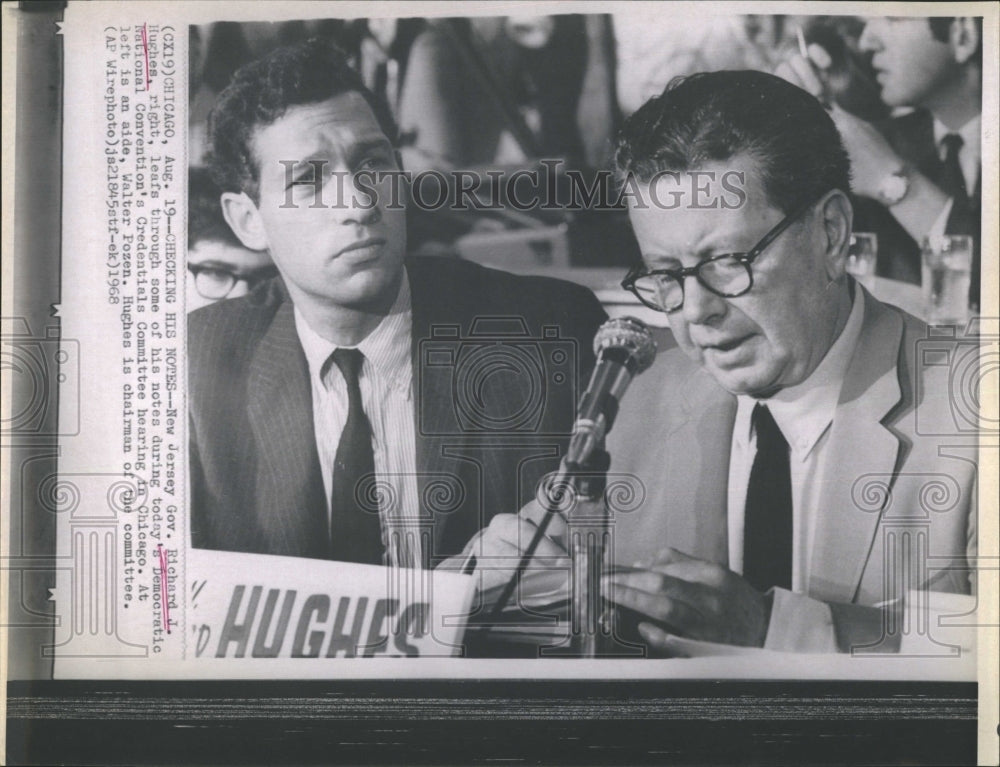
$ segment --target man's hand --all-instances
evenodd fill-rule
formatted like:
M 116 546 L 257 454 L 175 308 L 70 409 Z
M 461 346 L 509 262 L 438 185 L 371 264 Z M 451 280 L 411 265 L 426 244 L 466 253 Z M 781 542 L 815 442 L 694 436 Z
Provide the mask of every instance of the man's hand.
M 480 588 L 485 590 L 504 585 L 512 576 L 544 516 L 544 511 L 536 501 L 532 500 L 522 508 L 519 514 L 499 514 L 493 517 L 488 527 L 481 531 L 471 545 L 471 551 L 476 558 L 476 571 L 482 578 Z M 561 567 L 568 570 L 567 553 L 565 546 L 566 525 L 561 516 L 557 513 L 550 521 L 528 565 L 528 569 L 539 568 L 550 569 Z
M 851 161 L 853 190 L 861 195 L 877 199 L 879 185 L 885 177 L 899 170 L 904 163 L 881 133 L 868 122 L 842 109 L 834 103 L 828 105 L 829 112 L 841 135 Z M 821 47 L 814 44 L 808 47 L 809 60 L 797 54 L 789 58 L 776 68 L 775 74 L 805 90 L 824 102 L 829 102 L 821 75 L 831 64 L 830 55 Z
M 669 634 L 705 641 L 736 645 L 762 647 L 766 636 L 769 618 L 768 599 L 740 576 L 719 565 L 695 558 L 669 548 L 664 550 L 650 563 L 639 563 L 636 570 L 613 574 L 606 579 L 606 595 L 616 603 L 651 619 L 639 624 L 639 632 L 653 650 L 667 651 Z

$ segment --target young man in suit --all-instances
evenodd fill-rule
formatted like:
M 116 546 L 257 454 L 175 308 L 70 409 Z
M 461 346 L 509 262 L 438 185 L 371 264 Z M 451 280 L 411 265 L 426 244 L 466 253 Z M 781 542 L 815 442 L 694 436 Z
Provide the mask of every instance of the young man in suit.
M 871 55 L 883 102 L 895 109 L 914 108 L 876 127 L 836 107 L 831 111 L 852 160 L 854 192 L 881 202 L 911 238 L 914 255 L 925 236 L 948 234 L 972 235 L 974 246 L 969 295 L 970 306 L 980 305 L 981 211 L 982 19 L 967 17 L 869 17 L 859 41 L 860 48 Z M 829 56 L 816 46 L 810 48 L 811 61 L 795 56 L 776 70 L 778 74 L 819 97 L 823 95 L 822 70 L 829 65 Z
M 211 121 L 213 174 L 224 191 L 220 200 L 227 222 L 246 247 L 269 252 L 281 276 L 243 298 L 221 302 L 190 315 L 189 378 L 192 542 L 197 547 L 406 566 L 433 566 L 458 553 L 497 511 L 515 510 L 534 493 L 536 480 L 556 466 L 571 428 L 580 378 L 592 367 L 591 337 L 606 316 L 593 295 L 580 287 L 550 279 L 518 277 L 453 259 L 407 258 L 405 199 L 391 186 L 399 181 L 394 125 L 387 109 L 366 88 L 338 51 L 316 41 L 280 49 L 239 71 L 218 102 Z
M 665 312 L 678 347 L 660 352 L 652 367 L 634 381 L 607 442 L 613 473 L 634 475 L 641 507 L 614 516 L 612 560 L 635 569 L 609 577 L 608 595 L 639 616 L 641 636 L 654 652 L 672 652 L 671 635 L 722 643 L 816 652 L 898 648 L 900 635 L 884 634 L 883 609 L 895 610 L 908 589 L 969 593 L 969 556 L 975 556 L 976 428 L 953 414 L 970 405 L 948 381 L 964 351 L 974 363 L 979 348 L 928 336 L 926 324 L 874 298 L 844 272 L 852 221 L 848 158 L 833 120 L 813 96 L 774 75 L 751 71 L 693 74 L 645 104 L 627 122 L 619 138 L 615 164 L 636 194 L 629 198 L 629 215 L 645 262 L 624 281 L 647 305 Z

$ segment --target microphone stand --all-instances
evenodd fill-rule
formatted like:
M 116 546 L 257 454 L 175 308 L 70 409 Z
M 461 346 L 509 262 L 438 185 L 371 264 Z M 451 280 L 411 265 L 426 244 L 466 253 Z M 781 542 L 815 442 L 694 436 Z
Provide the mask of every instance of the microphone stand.
M 563 461 L 556 473 L 547 480 L 542 500 L 544 515 L 521 558 L 512 577 L 508 581 L 481 629 L 483 637 L 499 619 L 521 581 L 533 556 L 553 517 L 568 510 L 567 521 L 570 527 L 571 583 L 571 606 L 572 649 L 575 654 L 591 657 L 596 656 L 598 634 L 606 630 L 601 579 L 607 531 L 607 512 L 603 499 L 610 456 L 603 448 L 603 439 L 583 464 Z M 590 512 L 597 500 L 601 501 L 598 515 Z M 565 503 L 568 492 L 570 504 Z
M 567 514 L 569 550 L 572 564 L 570 613 L 572 630 L 570 648 L 573 655 L 584 657 L 597 657 L 599 650 L 599 638 L 610 633 L 607 605 L 603 595 L 602 580 L 605 556 L 610 538 L 608 510 L 604 498 L 610 457 L 601 444 L 591 455 L 585 465 L 578 468 L 571 464 L 576 492 L 575 502 Z
M 610 459 L 604 448 L 606 434 L 614 423 L 620 400 L 633 377 L 648 368 L 653 363 L 656 345 L 644 323 L 633 317 L 609 319 L 597 332 L 593 343 L 597 364 L 579 405 L 566 456 L 557 471 L 546 484 L 542 499 L 544 515 L 511 577 L 505 585 L 480 631 L 482 637 L 498 622 L 523 576 L 554 515 L 564 513 L 569 531 L 569 551 L 572 562 L 570 607 L 573 634 L 570 649 L 588 657 L 596 656 L 599 636 L 612 639 L 614 628 L 602 590 L 603 563 L 611 541 L 610 517 L 604 496 Z

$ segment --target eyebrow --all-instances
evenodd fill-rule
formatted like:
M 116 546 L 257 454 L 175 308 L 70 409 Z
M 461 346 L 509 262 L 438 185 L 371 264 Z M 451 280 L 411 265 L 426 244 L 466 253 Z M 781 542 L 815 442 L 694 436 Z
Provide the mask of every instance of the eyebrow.
M 390 153 L 393 151 L 393 146 L 386 136 L 381 135 L 363 139 L 350 148 L 350 152 L 349 159 L 353 161 L 358 156 L 377 149 L 385 150 Z
M 273 263 L 251 268 L 242 268 L 237 264 L 230 262 L 213 259 L 201 262 L 188 262 L 187 267 L 200 270 L 211 269 L 227 272 L 240 279 L 244 279 L 262 273 L 269 272 L 277 269 Z
M 349 165 L 354 163 L 360 156 L 377 149 L 383 150 L 391 154 L 394 148 L 391 142 L 383 135 L 364 138 L 348 148 L 347 160 Z M 312 163 L 319 162 L 326 163 L 330 161 L 329 153 L 322 149 L 317 149 L 297 161 L 291 168 L 292 180 L 298 180 L 301 175 L 316 167 Z M 283 173 L 286 166 L 279 161 Z
M 298 176 L 308 170 L 315 169 L 314 162 L 328 163 L 328 158 L 322 151 L 316 151 L 301 159 L 297 160 L 291 168 L 293 176 Z M 282 160 L 277 163 L 281 168 L 283 173 L 286 166 Z
M 659 264 L 668 261 L 680 264 L 680 258 L 676 256 L 653 252 L 651 253 L 643 253 L 642 256 L 644 260 L 653 264 Z
M 668 260 L 676 262 L 680 264 L 684 255 L 692 255 L 697 258 L 699 262 L 713 258 L 720 255 L 747 253 L 750 249 L 741 249 L 728 246 L 724 247 L 710 244 L 699 248 L 693 251 L 689 251 L 676 255 L 652 252 L 648 253 L 643 253 L 643 258 L 648 261 L 654 263 Z
M 210 269 L 227 270 L 231 271 L 237 269 L 236 263 L 212 259 L 204 261 L 194 262 L 189 261 L 187 266 L 192 267 Z

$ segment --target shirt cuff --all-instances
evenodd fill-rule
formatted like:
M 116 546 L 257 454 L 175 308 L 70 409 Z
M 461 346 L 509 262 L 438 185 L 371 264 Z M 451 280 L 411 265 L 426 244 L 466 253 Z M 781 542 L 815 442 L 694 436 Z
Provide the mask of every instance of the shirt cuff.
M 837 653 L 837 645 L 832 613 L 828 605 L 821 601 L 780 588 L 774 588 L 771 593 L 773 597 L 771 614 L 764 646 L 765 649 L 788 652 L 817 653 Z

